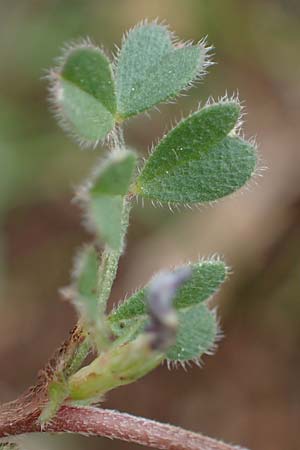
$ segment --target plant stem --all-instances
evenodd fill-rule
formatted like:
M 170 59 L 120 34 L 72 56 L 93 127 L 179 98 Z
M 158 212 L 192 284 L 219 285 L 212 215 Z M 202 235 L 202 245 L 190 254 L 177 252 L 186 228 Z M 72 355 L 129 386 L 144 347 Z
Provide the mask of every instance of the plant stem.
M 108 350 L 100 355 L 88 366 L 84 367 L 68 379 L 69 396 L 68 400 L 87 400 L 91 403 L 96 403 L 97 399 L 101 399 L 104 394 L 117 387 L 131 383 L 144 376 L 159 365 L 164 358 L 164 354 L 151 348 L 151 339 L 145 335 L 140 335 L 137 339 L 120 346 L 113 346 Z
M 113 283 L 115 279 L 117 271 L 119 258 L 120 258 L 120 252 L 109 249 L 111 248 L 106 247 L 103 252 L 98 274 L 98 315 L 101 316 L 105 315 L 107 301 L 109 297 Z
M 99 354 L 100 351 L 109 347 L 111 334 L 109 326 L 106 320 L 106 309 L 108 300 L 111 292 L 112 286 L 117 274 L 119 260 L 124 250 L 125 243 L 125 237 L 128 229 L 131 206 L 131 202 L 124 197 L 123 203 L 122 220 L 122 229 L 121 244 L 119 250 L 113 250 L 106 246 L 103 252 L 98 274 L 98 287 L 97 291 L 98 301 L 98 312 L 97 319 L 98 323 L 97 330 L 99 336 L 96 340 L 96 344 Z
M 44 423 L 51 419 L 57 412 L 67 396 L 68 398 L 69 390 L 67 383 L 68 378 L 78 370 L 89 353 L 91 345 L 89 339 L 78 324 L 71 332 L 69 338 L 59 347 L 44 369 L 40 371 L 39 378 L 39 385 L 42 391 L 47 391 L 48 395 L 48 400 L 45 404 L 40 417 L 40 422 Z
M 46 368 L 45 373 L 51 371 L 51 377 L 46 376 L 47 382 L 54 377 L 61 382 L 65 380 L 67 382 L 69 377 L 77 372 L 93 344 L 95 345 L 99 354 L 108 349 L 112 343 L 111 339 L 112 333 L 106 315 L 106 307 L 117 272 L 119 259 L 123 252 L 126 233 L 128 228 L 131 205 L 130 201 L 125 196 L 123 200 L 121 244 L 119 250 L 112 250 L 107 245 L 103 252 L 101 262 L 98 273 L 97 294 L 98 300 L 98 313 L 95 322 L 97 333 L 91 334 L 88 338 L 79 323 L 68 341 L 64 343 L 48 366 L 50 369 Z M 55 395 L 49 395 L 49 401 L 44 408 L 41 419 L 43 423 L 50 419 L 60 406 L 68 395 L 67 384 L 63 382 L 60 390 L 58 383 L 53 391 Z M 57 395 L 59 390 L 60 395 Z
M 99 353 L 108 348 L 110 344 L 110 329 L 106 317 L 106 307 L 110 294 L 112 286 L 116 276 L 120 254 L 119 252 L 111 250 L 110 248 L 106 247 L 102 253 L 101 262 L 98 272 L 98 284 L 97 288 L 98 308 L 97 317 L 95 318 L 96 326 L 96 332 L 92 336 L 98 352 Z
M 51 421 L 42 427 L 37 420 L 40 413 L 40 406 L 29 403 L 22 404 L 22 399 L 0 406 L 0 438 L 34 432 L 70 432 L 79 434 L 101 436 L 118 439 L 163 450 L 242 450 L 242 448 L 223 443 L 203 435 L 173 426 L 115 411 L 90 407 L 79 407 L 63 406 Z

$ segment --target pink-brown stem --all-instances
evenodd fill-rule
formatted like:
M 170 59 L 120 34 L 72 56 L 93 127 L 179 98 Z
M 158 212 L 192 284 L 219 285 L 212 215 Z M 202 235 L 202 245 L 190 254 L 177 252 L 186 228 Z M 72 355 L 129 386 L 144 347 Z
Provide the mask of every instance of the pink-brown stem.
M 34 432 L 54 432 L 58 433 L 69 432 L 87 435 L 101 436 L 120 439 L 126 441 L 163 450 L 234 450 L 238 448 L 202 435 L 173 426 L 156 422 L 152 420 L 132 416 L 125 413 L 92 407 L 85 407 L 63 406 L 49 424 L 43 427 L 39 424 L 38 419 L 44 399 L 43 395 L 39 396 L 36 392 L 30 392 L 19 399 L 10 403 L 0 406 L 0 438 Z
M 66 405 L 62 406 L 54 418 L 45 426 L 41 426 L 39 419 L 42 410 L 48 399 L 48 384 L 61 360 L 65 358 L 68 353 L 72 352 L 73 347 L 82 341 L 82 334 L 79 326 L 72 330 L 69 338 L 62 346 L 46 367 L 39 375 L 37 385 L 31 388 L 18 399 L 0 406 L 0 438 L 11 437 L 22 434 L 34 432 L 54 432 L 58 433 L 69 432 L 87 435 L 101 436 L 118 439 L 162 450 L 236 450 L 241 448 L 220 442 L 208 437 L 170 425 L 160 423 L 147 419 L 132 416 L 128 414 L 110 410 L 91 407 L 76 407 Z

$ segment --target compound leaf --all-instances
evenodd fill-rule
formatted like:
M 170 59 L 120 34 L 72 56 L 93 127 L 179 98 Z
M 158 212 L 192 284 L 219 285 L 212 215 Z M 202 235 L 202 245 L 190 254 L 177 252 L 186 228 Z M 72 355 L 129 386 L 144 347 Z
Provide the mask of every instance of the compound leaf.
M 172 36 L 166 27 L 155 23 L 146 23 L 132 29 L 125 38 L 119 54 L 116 72 L 117 106 L 119 116 L 123 119 L 137 114 L 146 110 L 159 103 L 175 96 L 199 76 L 205 63 L 206 49 L 202 44 L 196 45 L 182 45 L 174 46 L 172 42 Z
M 179 323 L 175 344 L 169 348 L 166 354 L 167 359 L 175 361 L 185 361 L 200 358 L 202 354 L 207 352 L 212 348 L 216 338 L 218 329 L 215 314 L 209 310 L 203 302 L 209 298 L 219 287 L 221 283 L 225 280 L 227 273 L 227 269 L 225 265 L 222 261 L 214 260 L 202 261 L 192 266 L 192 275 L 178 291 L 174 300 L 174 305 L 177 311 Z M 135 294 L 124 302 L 115 310 L 110 314 L 109 319 L 112 331 L 123 342 L 133 339 L 143 332 L 149 320 L 147 313 L 147 287 Z
M 174 300 L 174 307 L 179 310 L 202 302 L 208 299 L 211 295 L 217 291 L 219 286 L 225 281 L 228 269 L 222 260 L 208 260 L 206 261 L 200 261 L 199 263 L 192 265 L 192 276 L 178 291 Z M 126 321 L 131 321 L 131 319 L 137 319 L 147 314 L 147 287 L 145 287 L 120 304 L 118 308 L 112 312 L 109 318 L 110 322 L 117 326 L 120 322 L 126 329 Z
M 97 144 L 98 141 L 104 139 L 107 134 L 111 131 L 115 124 L 116 100 L 114 82 L 110 63 L 106 57 L 100 49 L 89 44 L 82 44 L 67 51 L 66 56 L 62 59 L 63 63 L 51 76 L 52 84 L 52 100 L 58 116 L 61 120 L 61 124 L 75 136 L 80 141 L 87 144 Z
M 256 165 L 256 149 L 249 143 L 234 135 L 227 136 L 237 123 L 240 112 L 239 104 L 234 101 L 228 101 L 207 106 L 185 119 L 165 136 L 155 149 L 142 170 L 135 188 L 136 193 L 148 198 L 165 202 L 191 203 L 212 201 L 225 196 L 235 191 L 245 184 L 254 172 Z

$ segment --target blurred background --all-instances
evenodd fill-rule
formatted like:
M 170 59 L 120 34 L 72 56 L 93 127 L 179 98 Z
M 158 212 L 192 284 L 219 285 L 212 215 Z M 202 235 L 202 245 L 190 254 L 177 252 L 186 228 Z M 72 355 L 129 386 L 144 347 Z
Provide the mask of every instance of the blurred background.
M 300 394 L 300 133 L 300 0 L 151 0 L 60 0 L 0 0 L 0 7 L 0 229 L 1 252 L 0 337 L 0 402 L 12 399 L 33 383 L 37 372 L 68 333 L 76 318 L 71 306 L 60 299 L 57 289 L 68 284 L 73 255 L 78 246 L 89 239 L 81 224 L 80 210 L 71 202 L 75 188 L 89 173 L 91 167 L 104 150 L 82 151 L 62 132 L 48 110 L 46 81 L 42 79 L 66 40 L 88 36 L 112 52 L 115 43 L 120 44 L 122 33 L 143 18 L 166 20 L 181 38 L 198 40 L 208 34 L 208 42 L 215 46 L 214 65 L 205 79 L 175 104 L 163 105 L 158 112 L 129 121 L 126 127 L 126 140 L 142 154 L 183 114 L 188 113 L 209 97 L 238 92 L 247 107 L 245 134 L 258 140 L 261 159 L 260 166 L 269 168 L 245 190 L 210 207 L 172 214 L 168 209 L 136 206 L 133 214 L 126 255 L 122 259 L 118 276 L 112 295 L 112 302 L 120 300 L 161 268 L 217 253 L 222 254 L 234 272 L 216 300 L 225 336 L 215 355 L 203 358 L 203 369 L 176 370 L 171 373 L 164 366 L 133 385 L 116 390 L 108 396 L 105 406 L 172 423 L 256 450 L 299 450 Z M 137 449 L 142 447 L 104 439 L 69 436 L 36 436 L 25 438 L 27 450 L 84 449 Z

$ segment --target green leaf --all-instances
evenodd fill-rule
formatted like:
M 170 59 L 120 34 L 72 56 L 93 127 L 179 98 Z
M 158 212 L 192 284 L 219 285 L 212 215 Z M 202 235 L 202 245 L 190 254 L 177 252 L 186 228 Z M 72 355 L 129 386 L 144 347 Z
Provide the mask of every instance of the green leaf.
M 107 58 L 100 49 L 88 43 L 74 47 L 68 50 L 66 56 L 62 58 L 62 65 L 52 72 L 50 78 L 52 81 L 52 100 L 56 111 L 62 125 L 83 143 L 96 145 L 98 141 L 104 139 L 114 126 L 115 122 L 116 104 L 116 100 L 114 83 L 111 66 Z
M 81 323 L 92 344 L 98 349 L 102 350 L 107 347 L 109 339 L 110 331 L 105 316 L 106 302 L 102 303 L 102 299 L 100 294 L 103 282 L 105 283 L 101 277 L 105 271 L 102 263 L 100 266 L 100 258 L 94 246 L 86 246 L 80 253 L 77 258 L 75 270 L 73 276 L 73 282 L 70 291 L 66 289 L 66 295 L 70 294 L 71 300 L 74 304 L 80 318 Z M 78 347 L 78 352 L 71 363 L 71 365 L 64 370 L 64 375 L 71 373 L 76 365 L 77 360 L 80 361 L 85 351 L 85 346 Z M 102 283 L 98 281 L 101 279 Z M 99 290 L 99 283 L 101 285 Z
M 137 181 L 135 189 L 136 193 L 148 198 L 165 202 L 194 203 L 212 201 L 225 196 L 237 190 L 247 182 L 255 170 L 256 164 L 256 149 L 249 143 L 234 135 L 227 136 L 237 123 L 240 112 L 239 103 L 232 101 L 228 101 L 207 106 L 184 120 L 166 135 L 157 146 L 146 163 Z
M 174 300 L 174 305 L 178 312 L 179 326 L 176 338 L 176 344 L 167 351 L 166 356 L 169 360 L 180 361 L 184 361 L 194 359 L 199 359 L 201 355 L 211 349 L 216 339 L 217 333 L 217 324 L 215 316 L 206 306 L 203 302 L 216 292 L 220 285 L 225 280 L 228 270 L 222 261 L 214 260 L 202 261 L 192 266 L 192 275 L 178 291 Z M 147 313 L 147 286 L 119 305 L 119 307 L 110 314 L 109 319 L 110 325 L 113 332 L 118 338 L 118 342 L 122 343 L 130 341 L 142 333 L 149 320 Z
M 219 287 L 225 280 L 227 273 L 227 268 L 223 261 L 215 260 L 202 261 L 192 266 L 192 276 L 178 291 L 174 300 L 174 307 L 179 310 L 202 302 L 206 300 L 217 291 Z M 120 328 L 120 332 L 132 325 L 131 319 L 145 318 L 147 312 L 147 287 L 145 287 L 120 304 L 118 308 L 112 312 L 109 318 L 110 323 L 115 326 L 114 331 Z
M 76 269 L 75 269 L 73 286 L 74 292 L 74 296 L 73 300 L 80 317 L 83 319 L 87 326 L 94 321 L 97 316 L 98 309 L 97 296 L 97 285 L 99 265 L 99 256 L 93 246 L 86 246 L 80 253 L 77 258 Z
M 176 361 L 198 360 L 203 354 L 212 350 L 218 333 L 218 326 L 214 312 L 210 311 L 205 304 L 199 304 L 188 308 L 181 309 L 178 314 L 179 316 L 179 326 L 176 338 L 176 344 L 167 351 L 166 355 L 169 360 Z
M 100 166 L 94 177 L 91 187 L 88 192 L 87 218 L 93 230 L 102 236 L 107 245 L 114 250 L 118 250 L 123 246 L 124 230 L 124 216 L 126 213 L 126 199 L 125 197 L 128 192 L 136 166 L 136 156 L 133 152 L 122 150 L 123 151 L 114 152 L 106 162 Z
M 48 394 L 49 400 L 44 406 L 40 415 L 39 420 L 40 424 L 43 425 L 47 424 L 56 414 L 60 407 L 68 396 L 69 392 L 68 386 L 65 382 L 65 380 L 58 381 L 51 381 L 48 387 Z
M 151 371 L 161 363 L 164 355 L 152 349 L 146 336 L 143 335 L 138 338 L 123 345 L 116 345 L 112 344 L 106 352 L 101 352 L 99 356 L 88 365 L 82 368 L 76 373 L 69 378 L 68 383 L 70 393 L 69 398 L 76 401 L 86 400 L 90 403 L 99 403 L 107 392 L 120 386 L 129 384 L 144 376 Z
M 119 54 L 116 72 L 117 103 L 118 115 L 123 119 L 135 115 L 148 109 L 161 102 L 174 97 L 200 75 L 205 63 L 206 50 L 204 45 L 182 45 L 174 46 L 172 42 L 172 36 L 166 27 L 155 23 L 146 23 L 131 30 L 123 41 L 122 47 Z

